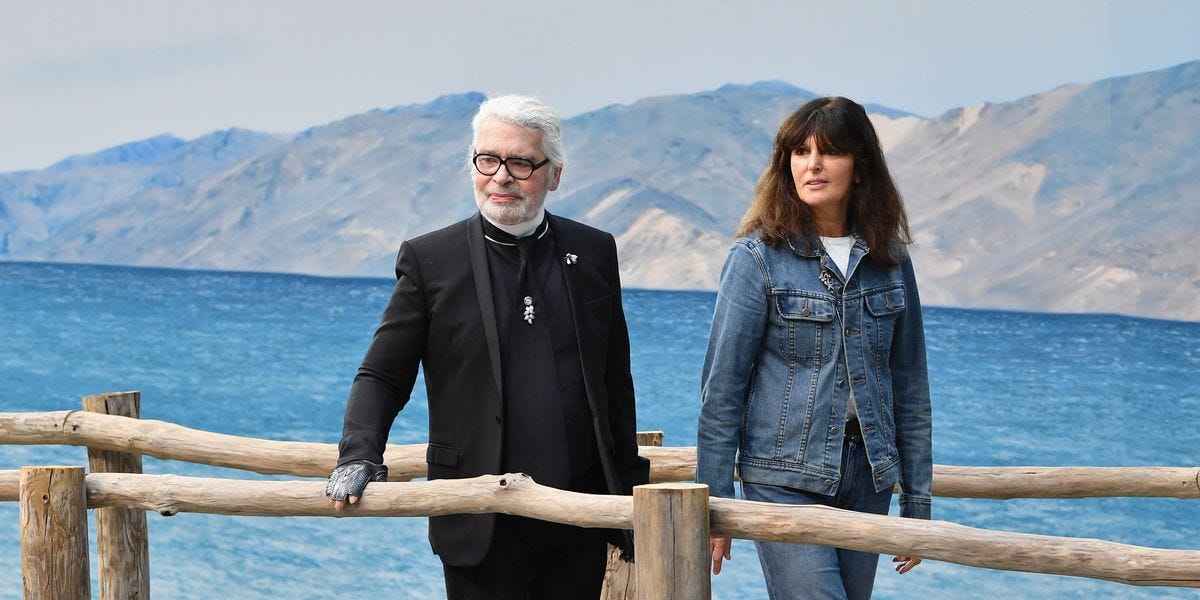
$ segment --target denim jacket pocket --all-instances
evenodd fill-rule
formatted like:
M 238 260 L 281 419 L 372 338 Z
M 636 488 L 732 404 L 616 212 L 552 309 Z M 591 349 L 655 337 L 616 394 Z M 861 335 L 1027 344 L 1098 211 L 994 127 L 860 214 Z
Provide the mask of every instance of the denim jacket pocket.
M 879 356 L 889 356 L 896 322 L 899 314 L 905 310 L 905 291 L 902 283 L 895 287 L 867 294 L 864 301 L 869 315 L 868 337 L 869 345 L 873 353 Z
M 800 362 L 825 362 L 831 358 L 833 346 L 832 322 L 834 318 L 834 306 L 831 300 L 802 295 L 792 291 L 783 291 L 776 294 L 775 303 L 776 311 L 781 320 L 777 335 L 781 354 L 792 360 Z

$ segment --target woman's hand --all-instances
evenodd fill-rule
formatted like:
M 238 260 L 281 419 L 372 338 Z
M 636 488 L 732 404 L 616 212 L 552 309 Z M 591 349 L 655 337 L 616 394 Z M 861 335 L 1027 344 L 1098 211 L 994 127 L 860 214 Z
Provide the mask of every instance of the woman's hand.
M 899 556 L 895 556 L 892 560 L 893 563 L 900 563 L 895 566 L 896 572 L 900 574 L 906 573 L 921 563 L 922 559 L 915 557 Z
M 725 560 L 731 560 L 731 538 L 710 537 L 710 552 L 712 564 L 712 573 L 715 575 L 720 573 L 722 568 L 722 562 Z

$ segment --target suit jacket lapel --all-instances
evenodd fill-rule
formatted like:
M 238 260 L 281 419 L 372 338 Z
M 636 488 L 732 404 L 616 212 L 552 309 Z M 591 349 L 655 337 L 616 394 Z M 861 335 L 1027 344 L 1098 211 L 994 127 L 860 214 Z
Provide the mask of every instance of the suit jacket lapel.
M 467 223 L 467 242 L 483 327 L 497 392 L 503 396 L 500 355 L 495 309 L 486 252 L 485 241 L 482 233 L 481 214 L 477 212 Z
M 580 326 L 586 312 L 586 295 L 581 287 L 585 285 L 580 279 L 579 250 L 573 243 L 580 238 L 571 228 L 570 223 L 557 218 L 553 215 L 547 213 L 551 226 L 555 233 L 559 253 L 563 261 L 562 269 L 574 327 L 578 341 L 584 379 L 588 394 L 589 402 L 594 402 L 591 392 L 593 386 L 589 380 L 594 374 L 590 372 L 595 359 L 596 345 L 589 328 Z M 571 261 L 566 260 L 568 255 L 572 257 Z M 591 260 L 597 257 L 586 257 Z
M 571 311 L 572 321 L 575 327 L 577 335 L 581 334 L 579 326 L 579 318 L 585 308 L 582 304 L 582 297 L 580 293 L 577 269 L 564 260 L 562 267 L 566 290 Z M 555 233 L 555 237 L 559 253 L 564 256 L 569 254 L 577 256 L 577 252 L 572 245 L 572 241 L 576 238 L 563 221 L 547 213 L 551 228 Z
M 562 256 L 564 279 L 579 347 L 582 373 L 587 401 L 591 408 L 602 468 L 610 494 L 622 489 L 620 477 L 612 458 L 611 434 L 605 434 L 602 430 L 608 423 L 607 399 L 598 397 L 601 382 L 593 380 L 604 376 L 606 356 L 609 349 L 600 346 L 595 336 L 594 328 L 581 325 L 587 318 L 588 285 L 588 271 L 598 261 L 604 262 L 603 267 L 609 267 L 607 256 L 599 256 L 594 245 L 587 248 L 578 245 L 584 238 L 583 232 L 576 231 L 576 223 L 559 219 L 547 213 L 551 226 L 555 232 L 559 252 Z M 619 294 L 620 290 L 605 289 L 610 294 Z M 626 542 L 632 547 L 632 539 L 627 537 Z M 593 294 L 600 290 L 592 289 Z

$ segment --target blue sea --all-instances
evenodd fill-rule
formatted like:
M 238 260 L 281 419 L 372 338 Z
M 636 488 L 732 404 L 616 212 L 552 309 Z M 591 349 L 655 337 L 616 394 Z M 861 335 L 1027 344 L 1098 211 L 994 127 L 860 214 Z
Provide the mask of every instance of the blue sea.
M 140 390 L 143 417 L 221 433 L 281 440 L 337 442 L 347 390 L 391 290 L 389 280 L 0 262 L 0 411 L 47 411 L 79 409 L 81 396 L 109 391 Z M 1102 315 L 1034 314 L 927 307 L 925 312 L 935 421 L 934 462 L 955 465 L 1200 466 L 1200 324 Z M 248 598 L 443 597 L 440 566 L 427 547 L 425 519 L 252 518 L 183 514 L 166 518 L 152 513 L 149 520 L 152 590 L 154 598 Z M 715 294 L 630 290 L 625 293 L 640 430 L 664 430 L 666 445 L 694 446 L 700 372 Z M 1161 548 L 1200 549 L 1200 499 L 983 500 L 934 498 L 934 518 L 981 528 L 1100 539 Z M 1088 579 L 1003 572 L 929 561 L 902 577 L 882 559 L 875 598 L 1197 598 L 1196 590 L 1134 587 Z M 725 572 L 713 579 L 714 598 L 763 598 L 765 593 L 752 543 L 737 541 Z M 0 503 L 0 598 L 21 596 L 19 526 L 16 503 Z M 0 470 L 35 464 L 87 464 L 84 448 L 0 446 Z M 393 443 L 423 443 L 428 419 L 420 383 L 415 398 L 397 420 L 390 437 Z M 231 470 L 146 458 L 145 472 L 236 478 L 265 477 Z

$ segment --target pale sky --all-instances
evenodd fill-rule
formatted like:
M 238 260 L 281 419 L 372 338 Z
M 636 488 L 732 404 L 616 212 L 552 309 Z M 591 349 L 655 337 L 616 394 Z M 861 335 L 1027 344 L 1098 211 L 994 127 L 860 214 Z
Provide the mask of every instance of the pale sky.
M 375 108 L 426 102 L 444 94 L 470 91 L 537 94 L 565 117 L 650 96 L 701 92 L 729 83 L 781 80 L 818 93 L 842 95 L 927 116 L 978 103 L 1008 101 L 1064 85 L 1153 70 L 1200 59 L 1200 3 L 1194 0 L 822 1 L 641 0 L 497 2 L 474 0 L 375 1 L 137 0 L 112 1 L 0 0 L 0 171 L 41 168 L 66 157 L 168 132 L 186 139 L 233 126 L 269 132 L 294 132 Z

